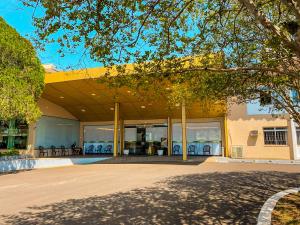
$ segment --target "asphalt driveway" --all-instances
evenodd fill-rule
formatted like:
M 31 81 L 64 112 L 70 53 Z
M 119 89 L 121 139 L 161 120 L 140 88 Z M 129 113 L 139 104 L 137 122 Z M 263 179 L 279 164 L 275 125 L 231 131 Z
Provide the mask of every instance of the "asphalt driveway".
M 214 163 L 203 163 L 199 165 L 129 164 L 99 164 L 27 171 L 0 176 L 0 223 L 7 224 L 157 224 L 255 224 L 259 211 L 265 200 L 277 192 L 290 188 L 300 186 L 300 165 L 241 164 L 233 163 L 228 164 Z

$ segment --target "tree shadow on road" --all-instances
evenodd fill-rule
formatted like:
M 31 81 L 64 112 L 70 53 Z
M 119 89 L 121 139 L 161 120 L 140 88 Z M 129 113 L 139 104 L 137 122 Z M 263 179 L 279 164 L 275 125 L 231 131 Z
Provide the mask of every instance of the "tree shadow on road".
M 20 225 L 33 224 L 122 224 L 226 224 L 256 224 L 256 220 L 261 207 L 266 200 L 272 195 L 285 189 L 299 186 L 300 180 L 300 173 L 295 174 L 278 172 L 239 172 L 195 174 L 172 177 L 157 184 L 151 187 L 103 196 L 98 196 L 81 199 L 73 199 L 53 204 L 43 206 L 33 207 L 28 212 L 24 212 L 14 215 L 5 215 L 0 218 L 5 224 L 16 224 Z

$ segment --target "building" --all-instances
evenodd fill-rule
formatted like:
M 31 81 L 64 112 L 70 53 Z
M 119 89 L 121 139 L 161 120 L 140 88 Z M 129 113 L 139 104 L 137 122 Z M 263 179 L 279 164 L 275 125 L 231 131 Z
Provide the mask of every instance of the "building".
M 196 102 L 192 104 L 180 103 L 171 109 L 167 107 L 166 100 L 162 98 L 154 101 L 144 101 L 134 95 L 127 88 L 111 89 L 97 81 L 98 76 L 106 71 L 103 67 L 84 70 L 63 72 L 52 71 L 46 74 L 45 80 L 46 86 L 43 94 L 38 103 L 43 115 L 36 124 L 25 125 L 16 120 L 14 135 L 9 135 L 9 125 L 3 121 L 1 125 L 0 147 L 6 148 L 9 139 L 14 138 L 14 147 L 39 156 L 39 146 L 46 148 L 53 146 L 57 148 L 64 146 L 68 148 L 75 143 L 83 148 L 85 154 L 108 154 L 116 156 L 129 153 L 131 155 L 151 155 L 159 153 L 166 155 L 182 155 L 183 159 L 193 155 L 205 155 L 261 159 L 300 159 L 300 130 L 287 115 L 277 118 L 272 117 L 263 107 L 260 111 L 259 102 L 239 105 L 219 103 L 215 104 Z

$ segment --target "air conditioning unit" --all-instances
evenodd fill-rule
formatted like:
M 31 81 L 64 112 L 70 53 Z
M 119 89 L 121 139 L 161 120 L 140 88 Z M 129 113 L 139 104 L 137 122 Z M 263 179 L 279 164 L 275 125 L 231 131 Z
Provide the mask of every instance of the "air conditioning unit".
M 243 158 L 243 146 L 232 146 L 231 149 L 231 158 L 238 158 L 236 159 L 240 158 Z
M 251 130 L 250 132 L 250 136 L 253 137 L 259 136 L 258 135 L 258 130 Z

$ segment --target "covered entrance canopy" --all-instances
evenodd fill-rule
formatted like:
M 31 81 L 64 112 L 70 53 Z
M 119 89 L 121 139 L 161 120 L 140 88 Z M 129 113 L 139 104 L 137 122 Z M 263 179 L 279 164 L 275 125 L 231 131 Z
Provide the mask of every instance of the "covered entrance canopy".
M 130 120 L 139 120 L 137 121 L 147 120 L 168 119 L 167 143 L 168 147 L 168 155 L 172 154 L 170 153 L 173 145 L 171 141 L 172 137 L 172 119 L 181 119 L 182 137 L 182 151 L 183 159 L 186 159 L 188 142 L 187 143 L 186 119 L 213 118 L 225 117 L 226 108 L 224 103 L 210 103 L 196 102 L 186 105 L 178 102 L 174 107 L 168 106 L 166 97 L 162 96 L 160 98 L 150 101 L 135 95 L 128 89 L 124 87 L 116 89 L 113 89 L 104 84 L 99 82 L 99 78 L 105 74 L 105 68 L 95 68 L 93 69 L 50 73 L 46 74 L 45 80 L 46 86 L 42 97 L 64 108 L 72 114 L 81 122 L 88 122 L 114 121 L 113 138 L 113 150 L 114 156 L 118 156 L 118 144 L 120 143 L 120 151 L 124 150 L 124 123 L 119 121 Z M 120 128 L 120 136 L 117 134 Z
M 46 74 L 45 80 L 46 86 L 42 97 L 66 109 L 81 121 L 106 121 L 113 120 L 114 116 L 114 102 L 120 102 L 120 116 L 122 119 L 133 120 L 170 118 L 181 118 L 181 112 L 180 103 L 175 107 L 170 110 L 164 97 L 157 99 L 151 102 L 144 100 L 139 97 L 132 94 L 128 88 L 111 89 L 97 80 L 106 73 L 104 67 L 84 70 L 50 73 Z M 220 103 L 218 104 L 208 103 L 204 104 L 200 102 L 196 102 L 186 107 L 187 118 L 211 118 L 224 116 L 225 110 L 225 105 Z

